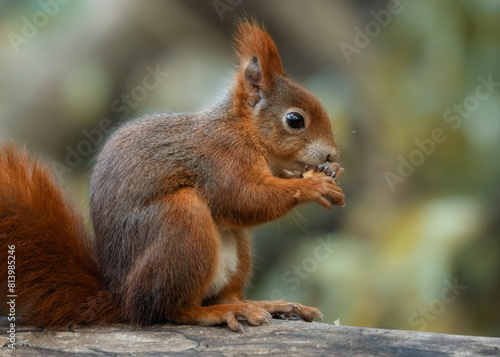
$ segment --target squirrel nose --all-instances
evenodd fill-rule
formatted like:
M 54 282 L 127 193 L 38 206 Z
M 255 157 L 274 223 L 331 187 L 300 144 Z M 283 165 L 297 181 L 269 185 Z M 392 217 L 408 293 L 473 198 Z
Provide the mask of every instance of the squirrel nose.
M 329 154 L 328 154 L 326 158 L 326 162 L 332 162 L 336 161 L 339 157 L 339 153 L 337 152 L 333 152 Z

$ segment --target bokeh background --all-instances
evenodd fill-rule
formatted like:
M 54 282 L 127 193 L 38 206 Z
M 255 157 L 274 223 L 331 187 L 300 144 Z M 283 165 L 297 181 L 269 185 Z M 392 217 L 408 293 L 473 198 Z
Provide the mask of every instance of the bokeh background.
M 46 0 L 38 1 L 0 0 L 0 144 L 14 140 L 51 164 L 88 217 L 88 176 L 103 133 L 123 122 L 148 112 L 197 111 L 218 100 L 231 82 L 235 63 L 230 37 L 237 18 L 251 15 L 266 26 L 276 42 L 286 70 L 300 83 L 318 95 L 327 108 L 342 153 L 340 161 L 347 170 L 341 182 L 347 197 L 347 207 L 327 211 L 314 204 L 303 205 L 281 220 L 254 229 L 256 270 L 248 295 L 255 299 L 284 298 L 319 307 L 325 313 L 325 323 L 500 337 L 500 203 L 500 86 L 494 82 L 500 82 L 500 1 L 492 0 L 347 1 L 249 0 L 182 1 L 128 0 Z M 148 75 L 157 82 L 143 83 Z

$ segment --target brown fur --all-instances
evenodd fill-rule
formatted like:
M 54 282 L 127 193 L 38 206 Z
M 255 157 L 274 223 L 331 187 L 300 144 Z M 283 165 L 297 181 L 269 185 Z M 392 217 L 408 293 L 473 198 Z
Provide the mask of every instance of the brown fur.
M 247 228 L 279 218 L 301 203 L 315 201 L 330 209 L 331 204 L 324 196 L 331 198 L 334 204 L 344 205 L 343 193 L 330 177 L 293 178 L 284 180 L 283 170 L 302 170 L 304 163 L 316 165 L 337 159 L 338 152 L 327 115 L 317 98 L 291 80 L 283 70 L 276 47 L 268 34 L 252 21 L 244 21 L 237 27 L 235 44 L 240 63 L 232 91 L 220 103 L 200 113 L 146 116 L 125 125 L 110 138 L 99 155 L 91 179 L 90 205 L 95 234 L 95 246 L 91 246 L 81 221 L 67 204 L 43 168 L 12 148 L 3 149 L 0 164 L 0 227 L 2 255 L 9 243 L 19 246 L 19 291 L 28 322 L 40 325 L 64 325 L 69 323 L 126 321 L 138 324 L 148 324 L 167 321 L 208 325 L 226 323 L 235 331 L 242 329 L 236 317 L 245 317 L 253 326 L 269 321 L 272 314 L 297 315 L 309 322 L 321 313 L 316 309 L 282 301 L 253 302 L 244 300 L 244 290 L 251 273 L 251 241 Z M 100 291 L 107 297 L 95 303 L 93 317 L 84 319 L 74 310 Z M 305 130 L 293 131 L 282 121 L 289 111 L 299 111 L 306 118 Z M 0 282 L 3 288 L 6 274 L 4 265 Z

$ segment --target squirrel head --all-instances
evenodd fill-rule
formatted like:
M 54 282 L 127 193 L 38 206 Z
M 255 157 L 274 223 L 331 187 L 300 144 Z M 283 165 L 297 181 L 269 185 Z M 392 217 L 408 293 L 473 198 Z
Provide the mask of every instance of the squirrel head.
M 238 117 L 250 118 L 268 157 L 268 164 L 275 173 L 283 170 L 302 171 L 305 165 L 319 165 L 337 160 L 339 156 L 338 148 L 334 138 L 328 115 L 319 100 L 311 93 L 296 83 L 291 78 L 284 70 L 275 44 L 268 33 L 252 20 L 243 20 L 237 26 L 235 38 L 235 50 L 240 62 L 236 76 L 237 80 L 234 96 L 234 109 Z

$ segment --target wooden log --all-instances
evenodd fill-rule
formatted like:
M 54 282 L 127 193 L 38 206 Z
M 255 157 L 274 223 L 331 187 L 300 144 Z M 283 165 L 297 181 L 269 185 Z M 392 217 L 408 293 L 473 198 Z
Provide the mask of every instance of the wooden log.
M 246 325 L 244 333 L 234 333 L 224 326 L 210 327 L 175 325 L 159 325 L 146 328 L 137 328 L 121 325 L 106 327 L 82 327 L 65 331 L 54 331 L 25 327 L 16 330 L 16 349 L 12 350 L 6 345 L 0 349 L 0 356 L 110 356 L 120 355 L 141 356 L 176 355 L 195 356 L 199 355 L 218 356 L 255 356 L 259 355 L 288 356 L 475 356 L 500 356 L 500 338 L 477 337 L 394 330 L 338 326 L 319 323 L 307 323 L 299 321 L 274 320 L 272 324 L 256 327 Z

